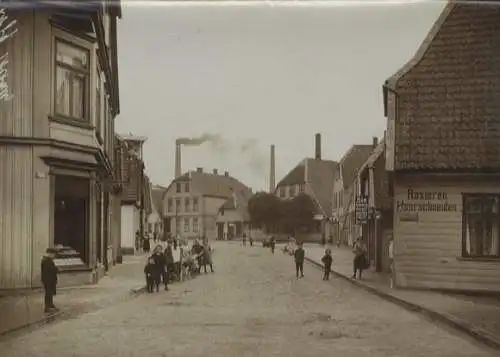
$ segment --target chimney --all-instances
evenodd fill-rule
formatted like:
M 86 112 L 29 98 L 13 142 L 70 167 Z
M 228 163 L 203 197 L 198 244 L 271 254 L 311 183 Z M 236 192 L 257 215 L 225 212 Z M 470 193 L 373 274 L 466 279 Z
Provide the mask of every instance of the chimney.
M 196 170 L 198 173 L 202 173 L 203 172 L 203 168 L 199 167 L 198 166 Z
M 321 160 L 321 135 L 322 134 L 318 133 L 316 134 L 315 135 L 315 159 L 317 160 Z
M 227 171 L 225 171 L 224 174 L 225 177 L 229 177 L 229 172 Z
M 181 144 L 180 144 L 176 142 L 175 153 L 175 178 L 177 178 L 181 176 L 182 175 L 181 160 Z
M 271 193 L 273 193 L 275 189 L 275 146 L 274 144 L 270 146 L 270 177 L 269 186 L 270 184 L 269 191 Z
M 213 170 L 213 174 L 216 175 L 218 174 L 218 170 L 214 168 Z
M 378 146 L 378 137 L 373 137 L 372 145 L 374 149 Z

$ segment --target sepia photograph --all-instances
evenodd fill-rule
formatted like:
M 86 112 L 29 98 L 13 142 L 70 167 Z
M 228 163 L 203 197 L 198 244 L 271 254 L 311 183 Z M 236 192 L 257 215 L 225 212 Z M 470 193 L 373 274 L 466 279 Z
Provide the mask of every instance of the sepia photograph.
M 500 355 L 500 1 L 469 0 L 0 0 L 0 357 L 323 357 L 492 357 Z

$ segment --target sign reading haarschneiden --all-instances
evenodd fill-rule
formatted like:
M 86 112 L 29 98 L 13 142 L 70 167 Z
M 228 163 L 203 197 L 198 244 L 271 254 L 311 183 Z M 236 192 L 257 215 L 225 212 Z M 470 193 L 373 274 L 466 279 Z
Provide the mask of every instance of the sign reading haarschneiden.
M 8 52 L 4 52 L 6 53 L 0 54 L 0 100 L 7 101 L 12 99 L 13 95 L 10 94 L 8 83 L 8 70 L 9 56 Z M 0 45 L 14 36 L 17 31 L 16 24 L 16 20 L 9 19 L 7 10 L 0 7 Z M 0 5 L 4 1 L 0 0 Z
M 458 208 L 456 203 L 450 203 L 448 200 L 448 195 L 446 192 L 438 191 L 416 191 L 412 189 L 407 189 L 407 200 L 399 200 L 396 202 L 397 212 L 403 213 L 424 212 L 456 212 Z

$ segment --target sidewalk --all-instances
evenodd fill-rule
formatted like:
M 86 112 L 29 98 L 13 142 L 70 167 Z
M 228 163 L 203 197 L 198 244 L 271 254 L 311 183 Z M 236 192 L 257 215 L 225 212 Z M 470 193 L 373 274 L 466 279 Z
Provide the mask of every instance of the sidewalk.
M 57 318 L 68 317 L 95 310 L 132 297 L 134 293 L 142 291 L 144 284 L 143 267 L 146 256 L 140 255 L 124 257 L 123 264 L 116 265 L 111 268 L 108 275 L 102 278 L 98 284 L 58 289 L 57 294 L 54 298 L 55 303 L 61 311 L 52 315 L 43 314 L 43 293 L 39 290 L 25 292 L 21 294 L 15 291 L 11 292 L 4 292 L 4 296 L 0 297 L 0 336 L 31 326 L 41 325 L 52 321 Z
M 370 270 L 363 272 L 363 280 L 357 280 L 351 279 L 352 273 L 352 253 L 350 248 L 340 247 L 331 247 L 333 259 L 332 272 L 337 276 L 344 279 L 381 297 L 398 304 L 407 309 L 418 312 L 432 319 L 446 324 L 471 336 L 477 340 L 496 349 L 500 349 L 500 300 L 490 297 L 475 297 L 460 295 L 454 295 L 436 292 L 395 289 L 389 288 L 389 280 L 387 275 Z M 316 265 L 321 265 L 321 259 L 324 254 L 325 246 L 312 245 L 303 245 L 306 252 L 306 259 Z

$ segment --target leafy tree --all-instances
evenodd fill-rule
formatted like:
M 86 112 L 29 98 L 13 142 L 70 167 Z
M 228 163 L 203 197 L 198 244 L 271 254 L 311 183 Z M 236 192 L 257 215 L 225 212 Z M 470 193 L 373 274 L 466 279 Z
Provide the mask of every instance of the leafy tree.
M 285 231 L 294 233 L 298 230 L 309 228 L 314 224 L 314 216 L 316 213 L 316 203 L 306 194 L 302 193 L 290 200 L 282 202 L 282 226 Z
M 248 205 L 248 212 L 250 217 L 250 221 L 253 226 L 257 227 L 261 227 L 263 226 L 268 229 L 276 225 L 281 215 L 281 202 L 279 198 L 272 194 L 265 192 L 258 192 L 250 198 Z

